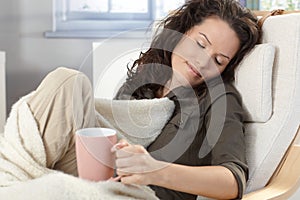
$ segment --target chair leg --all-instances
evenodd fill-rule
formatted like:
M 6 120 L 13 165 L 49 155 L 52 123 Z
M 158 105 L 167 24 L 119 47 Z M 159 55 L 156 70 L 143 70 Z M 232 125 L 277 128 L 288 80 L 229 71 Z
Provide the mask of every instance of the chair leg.
M 288 199 L 299 187 L 300 185 L 300 144 L 295 143 L 294 141 L 299 139 L 300 135 L 300 128 L 299 128 L 294 140 L 292 144 L 287 151 L 276 171 L 271 179 L 267 185 L 263 188 L 245 195 L 244 194 L 243 200 L 271 199 L 282 200 Z

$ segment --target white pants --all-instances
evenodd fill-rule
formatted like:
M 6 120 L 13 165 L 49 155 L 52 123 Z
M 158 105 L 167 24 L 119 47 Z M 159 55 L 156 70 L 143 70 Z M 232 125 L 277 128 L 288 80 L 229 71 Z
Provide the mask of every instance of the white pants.
M 47 167 L 53 169 L 59 170 L 69 174 L 78 175 L 76 163 L 75 144 L 75 138 L 74 134 L 77 129 L 88 127 L 97 127 L 98 125 L 96 121 L 95 113 L 93 91 L 89 79 L 82 73 L 75 70 L 60 67 L 47 75 L 37 89 L 35 94 L 28 102 L 30 108 L 35 118 L 44 143 L 47 159 Z

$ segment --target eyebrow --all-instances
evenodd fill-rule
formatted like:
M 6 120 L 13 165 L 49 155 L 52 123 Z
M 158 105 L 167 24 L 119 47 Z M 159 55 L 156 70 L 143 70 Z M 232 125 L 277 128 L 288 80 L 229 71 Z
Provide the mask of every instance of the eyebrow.
M 205 34 L 201 32 L 198 33 L 203 36 L 207 41 L 211 46 L 213 44 L 211 42 Z M 218 54 L 228 59 L 229 61 L 230 59 L 230 57 L 221 53 Z

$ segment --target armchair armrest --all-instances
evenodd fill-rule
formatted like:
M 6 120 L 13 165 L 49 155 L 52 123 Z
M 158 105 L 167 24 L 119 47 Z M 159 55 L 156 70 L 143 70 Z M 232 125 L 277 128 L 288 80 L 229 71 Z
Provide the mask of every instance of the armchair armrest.
M 283 158 L 277 169 L 274 173 L 270 181 L 265 187 L 261 189 L 244 195 L 243 200 L 269 199 L 286 199 L 292 195 L 299 187 L 300 183 L 300 144 L 296 144 L 295 142 L 300 136 L 300 128 L 299 128 L 294 140 Z

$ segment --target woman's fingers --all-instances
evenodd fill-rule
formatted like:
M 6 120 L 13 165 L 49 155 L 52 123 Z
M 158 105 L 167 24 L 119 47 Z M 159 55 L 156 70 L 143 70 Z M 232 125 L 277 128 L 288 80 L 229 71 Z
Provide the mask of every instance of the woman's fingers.
M 118 175 L 119 176 L 123 177 L 126 176 L 134 174 L 126 171 L 129 171 L 125 169 L 127 168 L 118 168 L 116 171 L 116 172 Z
M 161 162 L 154 159 L 151 156 L 143 146 L 139 145 L 129 145 L 115 151 L 116 161 L 115 159 L 116 165 L 116 171 L 118 175 L 122 177 L 121 181 L 125 183 L 147 184 L 151 184 L 152 177 L 155 172 L 165 166 Z
M 131 166 L 133 163 L 130 163 L 130 160 L 125 158 L 118 158 L 120 159 L 116 159 L 115 163 L 118 169 L 119 168 L 123 168 Z
M 120 138 L 119 143 L 122 143 L 129 144 L 127 140 L 125 139 L 121 139 Z
M 139 184 L 146 185 L 143 181 L 143 180 L 142 176 L 138 175 L 131 175 L 129 176 L 122 176 L 121 178 L 121 182 L 125 184 Z
M 113 153 L 117 151 L 118 150 L 130 145 L 125 139 L 122 139 L 111 148 L 111 152 L 113 152 Z
M 125 175 L 138 174 L 145 173 L 145 171 L 140 168 L 135 167 L 131 166 L 127 166 L 129 167 L 121 167 L 117 169 L 117 174 L 120 175 L 124 176 Z
M 141 146 L 139 145 L 129 145 L 115 151 L 116 158 L 120 158 L 129 157 L 140 154 L 144 154 L 148 152 Z
M 112 177 L 109 179 L 107 180 L 116 182 L 120 180 L 121 180 L 122 177 L 120 176 L 116 176 L 118 177 Z

